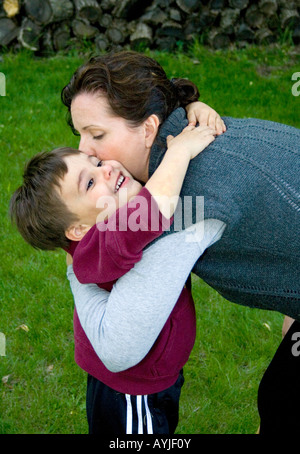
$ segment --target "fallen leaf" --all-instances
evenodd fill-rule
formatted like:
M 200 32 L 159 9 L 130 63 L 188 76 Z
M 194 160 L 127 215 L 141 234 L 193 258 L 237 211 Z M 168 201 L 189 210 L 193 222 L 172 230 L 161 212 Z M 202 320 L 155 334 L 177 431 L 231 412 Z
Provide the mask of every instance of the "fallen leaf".
M 19 329 L 26 331 L 24 332 L 28 332 L 29 330 L 28 326 L 24 324 L 19 325 L 16 329 L 17 330 L 21 330 Z
M 54 365 L 52 364 L 53 365 L 49 365 L 46 369 L 47 372 L 50 373 L 53 371 Z
M 2 382 L 3 384 L 7 384 L 11 376 L 10 374 L 2 377 Z
M 263 327 L 264 325 L 270 332 L 271 330 L 271 329 L 268 323 L 263 323 Z

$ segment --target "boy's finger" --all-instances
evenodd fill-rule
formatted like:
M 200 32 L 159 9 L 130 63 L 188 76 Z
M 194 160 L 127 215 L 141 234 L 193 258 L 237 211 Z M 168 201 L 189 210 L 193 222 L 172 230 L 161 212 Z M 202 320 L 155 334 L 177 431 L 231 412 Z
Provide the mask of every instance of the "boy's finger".
M 182 130 L 186 131 L 189 131 L 195 129 L 195 125 L 191 124 L 187 124 L 189 125 L 187 126 Z
M 216 125 L 217 133 L 220 134 L 221 134 L 226 131 L 226 127 L 224 121 L 220 118 L 222 117 L 218 117 L 216 120 Z
M 213 127 L 206 125 L 202 126 L 198 126 L 196 129 L 201 133 L 206 133 L 204 132 L 211 133 L 215 133 L 216 131 L 216 129 L 214 125 Z
M 211 128 L 215 129 L 216 127 L 217 119 L 216 112 L 215 112 L 209 116 L 208 124 Z
M 209 121 L 206 113 L 202 113 L 201 115 L 200 113 L 199 120 L 199 125 L 202 126 L 207 126 L 209 123 Z
M 196 125 L 197 121 L 197 119 L 195 113 L 189 113 L 187 117 L 189 122 L 189 124 L 194 125 Z

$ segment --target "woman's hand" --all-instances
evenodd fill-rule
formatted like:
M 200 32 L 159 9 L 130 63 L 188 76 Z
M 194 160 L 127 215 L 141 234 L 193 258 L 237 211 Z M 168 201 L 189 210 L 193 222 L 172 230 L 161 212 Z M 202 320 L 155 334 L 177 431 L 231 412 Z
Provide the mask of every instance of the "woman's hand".
M 221 118 L 219 114 L 213 109 L 206 104 L 200 101 L 191 103 L 186 106 L 187 117 L 190 125 L 196 125 L 198 122 L 200 126 L 208 126 L 216 130 L 216 134 L 219 135 L 226 131 L 226 127 L 224 122 Z
M 189 157 L 189 159 L 192 159 L 198 155 L 202 151 L 215 139 L 216 131 L 208 126 L 198 126 L 188 125 L 182 132 L 175 137 L 169 135 L 167 138 L 167 142 L 168 150 L 178 150 L 181 154 L 186 153 Z

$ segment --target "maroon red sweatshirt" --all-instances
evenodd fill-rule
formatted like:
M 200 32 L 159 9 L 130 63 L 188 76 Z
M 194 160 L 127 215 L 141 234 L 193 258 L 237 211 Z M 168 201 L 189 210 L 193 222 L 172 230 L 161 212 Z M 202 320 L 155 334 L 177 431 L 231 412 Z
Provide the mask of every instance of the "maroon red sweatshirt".
M 68 252 L 73 256 L 73 268 L 78 280 L 82 283 L 96 283 L 100 287 L 110 291 L 115 281 L 129 270 L 141 259 L 143 249 L 151 242 L 160 236 L 163 231 L 170 226 L 170 221 L 164 218 L 160 212 L 156 203 L 147 189 L 143 188 L 138 195 L 130 202 L 116 211 L 107 221 L 93 226 L 79 243 L 73 242 Z M 190 291 L 184 288 L 174 308 L 156 341 L 147 355 L 139 364 L 124 371 L 116 373 L 110 372 L 99 359 L 82 328 L 75 307 L 74 316 L 75 360 L 81 368 L 107 385 L 119 392 L 138 395 L 150 394 L 159 392 L 173 385 L 177 379 L 180 371 L 188 359 L 194 344 L 196 332 L 195 312 L 194 305 Z

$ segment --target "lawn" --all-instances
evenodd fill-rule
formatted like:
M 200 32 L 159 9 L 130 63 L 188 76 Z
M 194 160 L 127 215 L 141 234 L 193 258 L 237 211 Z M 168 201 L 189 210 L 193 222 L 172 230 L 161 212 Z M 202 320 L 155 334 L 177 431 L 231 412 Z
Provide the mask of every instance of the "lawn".
M 74 71 L 86 58 L 79 55 L 58 55 L 48 58 L 36 58 L 25 52 L 17 55 L 5 54 L 0 57 L 0 70 L 6 77 L 6 96 L 0 96 L 0 152 L 1 218 L 0 321 L 0 333 L 4 333 L 6 341 L 5 356 L 0 356 L 0 434 L 87 434 L 85 407 L 86 374 L 75 363 L 73 357 L 73 332 L 72 327 L 73 301 L 66 277 L 65 254 L 61 252 L 47 253 L 31 249 L 11 226 L 7 215 L 9 200 L 13 191 L 21 182 L 22 169 L 26 160 L 38 151 L 64 145 L 77 146 L 78 138 L 73 136 L 65 121 L 65 110 L 60 100 L 60 92 Z M 182 395 L 178 434 L 254 434 L 260 424 L 256 404 L 257 389 L 261 378 L 280 341 L 283 316 L 277 313 L 253 310 L 227 302 L 198 278 L 193 275 L 193 290 L 197 311 L 197 340 L 189 361 L 185 368 L 185 383 Z M 212 106 L 223 115 L 264 118 L 300 127 L 300 98 L 292 95 L 292 75 L 300 69 L 300 59 L 295 48 L 286 46 L 267 48 L 250 47 L 245 49 L 212 52 L 196 44 L 189 54 L 151 53 L 164 67 L 170 77 L 188 77 L 200 87 L 201 99 Z

